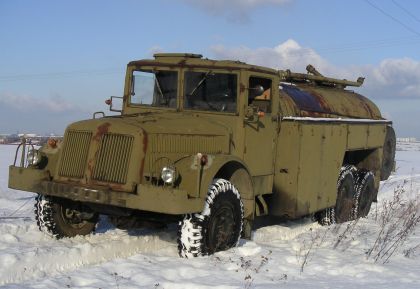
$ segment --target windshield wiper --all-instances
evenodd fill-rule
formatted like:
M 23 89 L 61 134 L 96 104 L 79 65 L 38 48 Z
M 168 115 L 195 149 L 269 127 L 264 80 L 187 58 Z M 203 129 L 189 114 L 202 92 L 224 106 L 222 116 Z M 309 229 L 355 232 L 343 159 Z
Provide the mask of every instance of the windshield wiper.
M 131 82 L 131 96 L 134 96 L 135 94 L 134 90 L 135 84 L 135 76 L 133 73 L 133 78 Z
M 195 88 L 193 89 L 189 95 L 191 96 L 195 96 L 194 95 L 197 90 L 204 82 L 212 71 L 208 71 L 199 82 Z
M 161 89 L 160 83 L 159 82 L 157 78 L 157 76 L 155 73 L 155 83 L 157 87 L 159 92 L 162 99 L 166 99 L 165 98 Z

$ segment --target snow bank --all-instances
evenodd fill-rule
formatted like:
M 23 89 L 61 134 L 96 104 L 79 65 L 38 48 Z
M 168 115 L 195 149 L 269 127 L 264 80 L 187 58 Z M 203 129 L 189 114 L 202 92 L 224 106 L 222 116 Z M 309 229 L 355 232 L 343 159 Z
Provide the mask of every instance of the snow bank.
M 373 245 L 381 229 L 380 218 L 383 203 L 392 200 L 396 188 L 404 184 L 404 200 L 420 200 L 420 145 L 397 153 L 397 173 L 381 185 L 378 205 L 373 205 L 369 217 L 354 223 L 322 227 L 313 222 L 309 218 L 262 227 L 254 231 L 252 241 L 241 240 L 239 247 L 207 257 L 180 259 L 177 254 L 175 225 L 166 230 L 140 230 L 127 232 L 115 229 L 102 218 L 95 235 L 70 239 L 53 240 L 38 231 L 33 216 L 33 194 L 7 189 L 7 168 L 13 157 L 14 146 L 0 146 L 0 288 L 39 288 L 109 288 L 113 289 L 140 288 L 191 288 L 195 289 L 214 288 L 362 288 L 420 288 L 420 231 L 419 226 L 385 264 L 380 259 L 377 263 L 371 258 L 367 258 L 366 253 Z

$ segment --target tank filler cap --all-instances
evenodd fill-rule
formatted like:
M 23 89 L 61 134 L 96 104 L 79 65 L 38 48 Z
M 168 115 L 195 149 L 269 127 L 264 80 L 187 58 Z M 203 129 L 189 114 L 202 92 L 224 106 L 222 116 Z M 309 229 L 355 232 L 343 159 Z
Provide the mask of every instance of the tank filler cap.
M 200 58 L 204 57 L 200 54 L 186 53 L 156 53 L 153 55 L 155 59 L 156 58 L 171 57 L 184 58 Z

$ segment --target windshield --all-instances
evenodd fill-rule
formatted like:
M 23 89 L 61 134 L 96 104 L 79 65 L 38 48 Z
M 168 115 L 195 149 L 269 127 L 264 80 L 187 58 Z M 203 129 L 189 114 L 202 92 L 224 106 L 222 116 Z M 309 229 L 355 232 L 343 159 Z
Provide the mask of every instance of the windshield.
M 202 110 L 207 111 L 236 112 L 237 86 L 237 77 L 235 74 L 219 73 L 214 73 L 211 71 L 206 72 L 185 72 L 185 84 L 184 88 L 185 98 L 184 105 L 185 109 Z
M 177 86 L 178 74 L 174 71 L 133 71 L 131 95 L 131 103 L 134 104 L 147 105 L 157 107 L 165 107 L 176 108 Z

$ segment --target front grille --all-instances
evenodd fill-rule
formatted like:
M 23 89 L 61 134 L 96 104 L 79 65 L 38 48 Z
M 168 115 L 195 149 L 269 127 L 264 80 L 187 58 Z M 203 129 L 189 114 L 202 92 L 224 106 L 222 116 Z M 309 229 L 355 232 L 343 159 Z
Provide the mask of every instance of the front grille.
M 61 162 L 59 171 L 59 175 L 62 176 L 76 178 L 82 178 L 84 175 L 89 149 L 92 133 L 85 131 L 75 131 L 71 130 L 66 133 L 65 140 Z
M 93 180 L 123 184 L 126 183 L 129 161 L 133 145 L 134 136 L 109 133 L 104 135 L 103 135 L 97 156 L 92 178 Z

